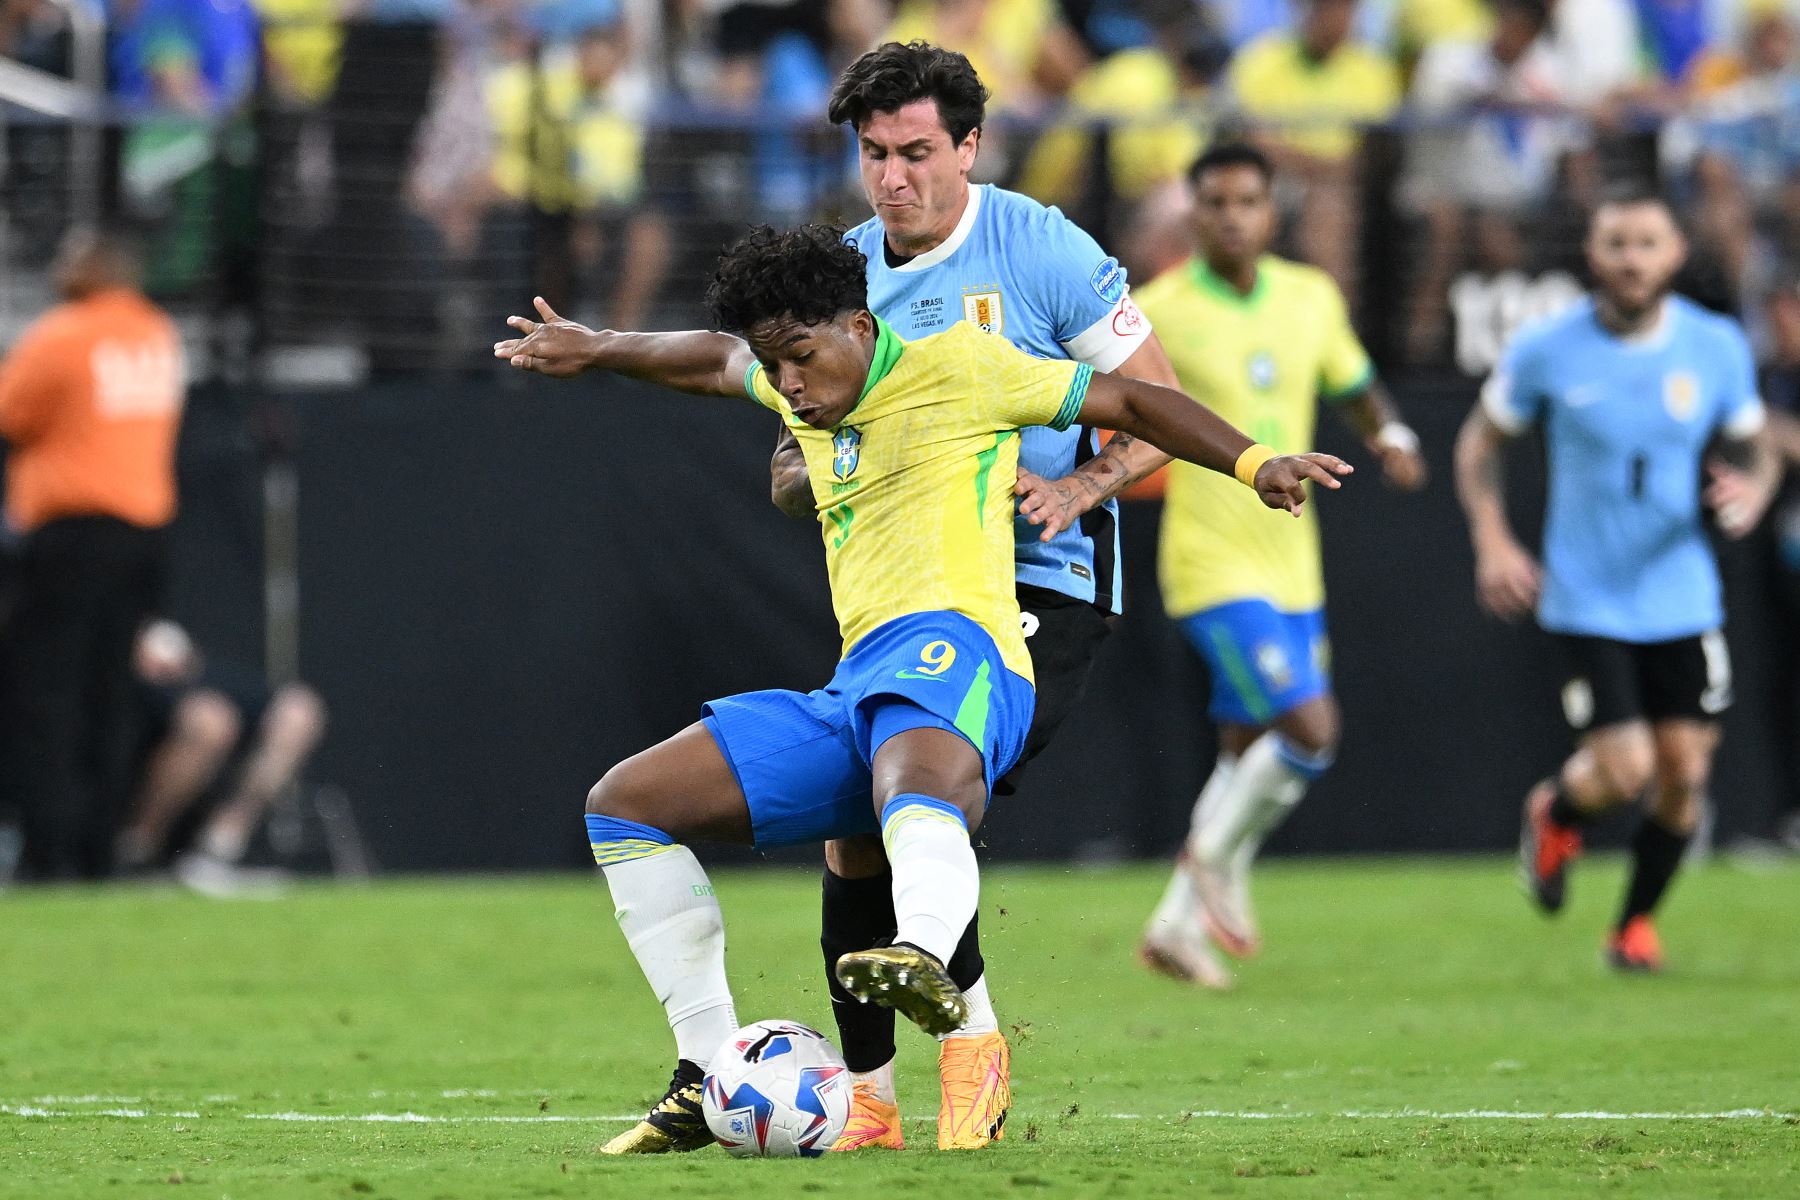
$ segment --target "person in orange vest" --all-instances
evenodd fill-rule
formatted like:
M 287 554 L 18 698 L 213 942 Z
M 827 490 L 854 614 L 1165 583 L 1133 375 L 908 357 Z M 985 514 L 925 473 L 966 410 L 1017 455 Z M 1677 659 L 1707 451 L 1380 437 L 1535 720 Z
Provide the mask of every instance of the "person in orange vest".
M 176 508 L 175 447 L 185 392 L 181 341 L 173 321 L 137 289 L 139 264 L 132 243 L 116 233 L 77 229 L 66 238 L 51 269 L 63 302 L 30 325 L 0 363 L 0 436 L 8 444 L 3 512 L 20 545 L 1 673 L 6 786 L 21 814 L 23 878 L 96 878 L 108 873 L 115 822 L 128 791 L 133 709 L 132 652 L 135 635 L 159 599 L 164 534 Z

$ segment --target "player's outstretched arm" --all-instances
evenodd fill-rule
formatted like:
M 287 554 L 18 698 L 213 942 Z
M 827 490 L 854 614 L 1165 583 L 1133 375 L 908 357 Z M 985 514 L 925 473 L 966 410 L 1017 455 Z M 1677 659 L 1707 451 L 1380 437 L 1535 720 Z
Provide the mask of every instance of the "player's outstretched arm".
M 594 330 L 559 317 L 541 296 L 533 299 L 541 321 L 512 315 L 506 323 L 524 336 L 495 342 L 494 354 L 516 368 L 564 379 L 588 370 L 606 370 L 697 395 L 742 396 L 744 375 L 755 358 L 745 342 L 731 335 L 709 331 L 640 333 Z
M 1476 561 L 1478 598 L 1482 606 L 1494 615 L 1510 621 L 1528 613 L 1536 606 L 1541 584 L 1541 568 L 1515 537 L 1505 510 L 1502 453 L 1509 436 L 1480 406 L 1476 406 L 1460 430 L 1455 449 L 1455 471 L 1458 496 L 1468 520 Z
M 1083 422 L 1133 435 L 1179 458 L 1239 479 L 1254 488 L 1267 506 L 1299 514 L 1306 498 L 1304 483 L 1309 480 L 1331 489 L 1341 488 L 1340 477 L 1353 473 L 1354 467 L 1333 456 L 1319 453 L 1282 456 L 1257 445 L 1211 410 L 1178 391 L 1142 381 L 1097 374 L 1091 380 L 1081 414 Z
M 804 454 L 793 432 L 784 423 L 771 459 L 771 501 L 785 515 L 797 518 L 816 518 L 817 511 Z

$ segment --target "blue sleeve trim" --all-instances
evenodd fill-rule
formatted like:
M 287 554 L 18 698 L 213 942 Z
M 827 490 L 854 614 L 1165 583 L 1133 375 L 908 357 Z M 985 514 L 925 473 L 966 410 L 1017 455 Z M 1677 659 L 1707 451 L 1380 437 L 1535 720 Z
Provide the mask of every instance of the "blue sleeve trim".
M 1093 374 L 1093 369 L 1089 364 L 1081 363 L 1076 365 L 1076 369 L 1062 404 L 1055 418 L 1049 423 L 1049 427 L 1060 432 L 1066 430 L 1080 414 Z

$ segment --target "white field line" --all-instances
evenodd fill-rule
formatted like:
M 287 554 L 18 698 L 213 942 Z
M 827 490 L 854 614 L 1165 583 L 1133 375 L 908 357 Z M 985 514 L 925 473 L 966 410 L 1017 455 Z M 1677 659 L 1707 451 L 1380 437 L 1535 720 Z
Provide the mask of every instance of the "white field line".
M 1657 1111 L 1620 1112 L 1606 1111 L 1539 1112 L 1514 1110 L 1351 1110 L 1331 1112 L 1299 1111 L 1203 1110 L 1172 1114 L 1103 1113 L 1094 1115 L 1106 1120 L 1176 1122 L 1194 1119 L 1268 1121 L 1324 1118 L 1354 1120 L 1502 1120 L 1681 1121 L 1800 1120 L 1800 1114 L 1757 1107 L 1703 1112 Z M 0 1104 L 0 1116 L 43 1119 L 75 1119 L 101 1117 L 125 1119 L 226 1119 L 302 1123 L 439 1124 L 502 1124 L 623 1123 L 638 1120 L 638 1114 L 435 1115 L 412 1112 L 341 1114 L 295 1112 L 202 1112 L 191 1110 L 152 1110 L 141 1108 L 50 1108 L 39 1105 Z M 909 1114 L 909 1119 L 927 1120 L 935 1114 Z

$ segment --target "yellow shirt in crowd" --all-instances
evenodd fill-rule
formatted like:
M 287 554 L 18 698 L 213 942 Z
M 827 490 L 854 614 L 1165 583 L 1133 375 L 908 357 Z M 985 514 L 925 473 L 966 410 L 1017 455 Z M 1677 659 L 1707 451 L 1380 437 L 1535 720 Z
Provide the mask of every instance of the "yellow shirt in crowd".
M 573 59 L 546 65 L 540 72 L 527 62 L 513 62 L 496 69 L 487 81 L 486 97 L 496 140 L 493 173 L 495 185 L 513 200 L 525 200 L 533 191 L 536 204 L 546 212 L 626 207 L 636 201 L 642 189 L 643 130 L 638 123 L 585 91 Z M 530 130 L 535 88 L 542 86 L 542 111 L 535 141 Z
M 1343 160 L 1355 152 L 1360 141 L 1355 125 L 1384 120 L 1396 111 L 1402 98 L 1398 73 L 1392 61 L 1383 54 L 1355 43 L 1345 43 L 1324 60 L 1311 60 L 1294 34 L 1275 33 L 1256 39 L 1241 50 L 1230 71 L 1230 85 L 1245 111 L 1256 120 L 1294 123 L 1294 128 L 1281 130 L 1278 137 L 1293 148 L 1322 159 Z

